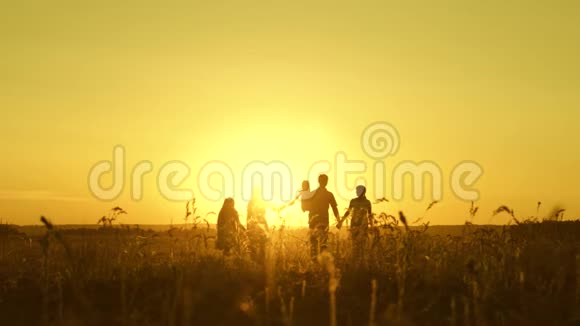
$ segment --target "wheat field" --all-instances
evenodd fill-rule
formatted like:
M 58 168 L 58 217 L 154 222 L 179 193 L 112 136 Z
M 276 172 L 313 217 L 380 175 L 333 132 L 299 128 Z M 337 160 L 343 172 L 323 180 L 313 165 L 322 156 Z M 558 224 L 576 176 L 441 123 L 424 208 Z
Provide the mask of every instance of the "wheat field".
M 3 325 L 428 325 L 580 325 L 580 221 L 514 219 L 515 223 L 507 226 L 479 226 L 468 223 L 453 227 L 409 226 L 403 212 L 397 217 L 382 212 L 376 216 L 364 247 L 355 252 L 347 230 L 331 230 L 328 251 L 312 262 L 309 255 L 307 230 L 278 226 L 269 230 L 265 262 L 257 263 L 250 258 L 247 239 L 241 233 L 235 251 L 227 257 L 214 248 L 216 230 L 197 216 L 185 224 L 160 230 L 104 222 L 94 228 L 63 228 L 42 217 L 44 226 L 33 233 L 5 223 L 0 228 L 0 314 Z M 514 213 L 505 206 L 494 213 Z M 474 215 L 478 209 L 471 207 L 470 214 Z

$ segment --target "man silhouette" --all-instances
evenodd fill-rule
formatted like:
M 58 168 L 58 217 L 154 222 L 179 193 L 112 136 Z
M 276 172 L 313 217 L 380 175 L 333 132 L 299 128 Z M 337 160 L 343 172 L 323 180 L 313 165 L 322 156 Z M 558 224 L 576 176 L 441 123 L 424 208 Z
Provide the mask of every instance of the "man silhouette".
M 326 189 L 328 182 L 328 175 L 322 174 L 318 177 L 319 187 L 310 201 L 309 221 L 310 237 L 310 244 L 311 256 L 313 259 L 317 257 L 320 252 L 326 250 L 327 245 L 329 222 L 329 206 L 332 210 L 337 222 L 339 221 L 339 215 L 336 201 L 334 195 Z

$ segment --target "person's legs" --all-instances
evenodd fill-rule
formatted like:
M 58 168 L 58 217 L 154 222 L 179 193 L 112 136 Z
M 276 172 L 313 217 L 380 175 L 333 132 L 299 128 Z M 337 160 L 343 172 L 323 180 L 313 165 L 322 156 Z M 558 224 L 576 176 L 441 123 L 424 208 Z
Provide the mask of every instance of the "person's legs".
M 248 239 L 249 241 L 249 249 L 251 258 L 255 261 L 257 261 L 259 256 L 259 239 L 252 235 L 249 235 Z
M 317 229 L 318 228 L 312 227 L 309 230 L 310 249 L 310 253 L 311 259 L 315 260 L 318 254 L 319 243 L 319 239 Z
M 367 231 L 363 228 L 355 228 L 351 230 L 352 248 L 352 259 L 357 266 L 363 266 L 366 260 L 365 256 L 367 243 Z
M 351 238 L 351 242 L 352 250 L 351 257 L 353 261 L 357 261 L 356 260 L 359 254 L 358 237 L 358 231 L 356 227 L 352 227 L 350 231 Z
M 328 226 L 324 225 L 320 225 L 318 229 L 319 237 L 319 247 L 320 252 L 325 251 L 327 250 L 328 234 Z
M 324 225 L 318 225 L 310 229 L 310 243 L 311 257 L 313 260 L 316 259 L 319 254 L 327 249 L 328 233 L 328 227 Z
M 266 254 L 267 236 L 263 234 L 262 235 L 259 239 L 257 245 L 257 254 L 256 252 L 257 258 L 257 262 L 261 264 L 265 263 L 266 258 Z

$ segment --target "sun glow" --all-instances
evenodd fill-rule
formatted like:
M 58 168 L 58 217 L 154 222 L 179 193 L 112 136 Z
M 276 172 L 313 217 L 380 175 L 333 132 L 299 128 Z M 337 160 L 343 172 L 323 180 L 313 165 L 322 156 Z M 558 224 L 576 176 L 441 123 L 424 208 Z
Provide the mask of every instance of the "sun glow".
M 288 203 L 279 200 L 263 201 L 266 208 L 266 218 L 269 227 L 278 227 L 282 225 L 297 227 L 303 227 L 307 226 L 307 212 L 303 212 L 300 208 L 300 204 L 298 201 L 293 205 L 280 210 L 279 208 Z M 240 215 L 240 222 L 244 225 L 246 225 L 248 201 L 236 201 L 236 209 Z

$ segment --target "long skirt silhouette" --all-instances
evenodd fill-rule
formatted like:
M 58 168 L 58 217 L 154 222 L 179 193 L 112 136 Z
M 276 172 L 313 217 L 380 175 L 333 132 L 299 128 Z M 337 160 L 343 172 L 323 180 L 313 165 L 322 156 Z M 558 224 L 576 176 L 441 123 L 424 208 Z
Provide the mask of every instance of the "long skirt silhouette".
M 241 225 L 239 219 L 239 215 L 234 206 L 235 204 L 233 198 L 226 198 L 218 215 L 216 248 L 224 251 L 225 254 L 229 254 L 238 244 L 238 233 L 240 230 Z

